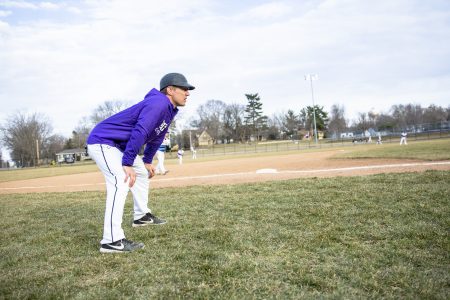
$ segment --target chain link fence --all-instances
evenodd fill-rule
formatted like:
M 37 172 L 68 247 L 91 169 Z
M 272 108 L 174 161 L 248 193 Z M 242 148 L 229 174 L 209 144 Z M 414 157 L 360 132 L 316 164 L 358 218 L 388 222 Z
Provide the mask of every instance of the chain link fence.
M 350 137 L 347 131 L 345 137 L 338 136 L 340 137 L 319 139 L 316 145 L 314 138 L 299 140 L 284 140 L 266 141 L 242 143 L 220 144 L 216 144 L 209 146 L 199 147 L 195 150 L 197 158 L 213 156 L 235 155 L 239 155 L 251 153 L 278 152 L 284 152 L 308 149 L 326 148 L 342 146 L 352 146 L 360 144 L 377 143 L 379 133 L 382 143 L 399 143 L 402 131 L 408 132 L 408 141 L 429 140 L 435 139 L 450 138 L 450 122 L 439 122 L 441 123 L 428 124 L 410 125 L 403 128 L 399 128 L 388 130 L 384 129 L 379 131 L 373 130 L 362 132 L 353 132 Z M 188 158 L 192 158 L 193 153 L 189 150 L 184 152 L 184 157 Z M 177 158 L 176 152 L 167 153 L 168 158 Z M 372 135 L 370 140 L 368 134 Z

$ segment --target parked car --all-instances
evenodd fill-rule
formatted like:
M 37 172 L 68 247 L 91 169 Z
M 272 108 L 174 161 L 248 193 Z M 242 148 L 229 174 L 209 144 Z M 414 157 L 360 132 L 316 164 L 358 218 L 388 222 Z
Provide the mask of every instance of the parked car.
M 74 163 L 75 161 L 74 157 L 72 156 L 69 156 L 65 157 L 65 162 L 68 163 Z

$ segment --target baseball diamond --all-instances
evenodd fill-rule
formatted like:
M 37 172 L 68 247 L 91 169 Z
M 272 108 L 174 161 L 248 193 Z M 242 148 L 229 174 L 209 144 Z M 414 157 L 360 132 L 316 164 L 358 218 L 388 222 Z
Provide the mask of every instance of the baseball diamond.
M 211 161 L 199 161 L 194 164 L 170 165 L 170 173 L 163 177 L 155 177 L 149 181 L 151 188 L 165 188 L 163 187 L 221 184 L 235 184 L 247 182 L 255 182 L 271 180 L 280 180 L 304 177 L 321 177 L 367 175 L 380 173 L 434 170 L 450 170 L 450 161 L 426 162 L 418 160 L 392 159 L 330 159 L 336 154 L 343 150 L 330 150 L 319 152 L 287 154 L 278 156 L 276 160 L 265 157 L 236 158 L 232 159 Z M 77 174 L 4 182 L 0 183 L 0 194 L 16 193 L 47 192 L 88 191 L 104 190 L 105 185 L 101 172 L 90 172 L 92 173 Z M 277 170 L 275 172 L 260 172 L 265 169 Z

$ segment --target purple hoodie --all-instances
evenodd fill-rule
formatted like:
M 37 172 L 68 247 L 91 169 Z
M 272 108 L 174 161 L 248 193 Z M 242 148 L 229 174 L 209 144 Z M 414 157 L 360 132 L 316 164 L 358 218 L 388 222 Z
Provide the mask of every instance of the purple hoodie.
M 152 89 L 145 97 L 144 100 L 108 118 L 97 124 L 88 137 L 87 144 L 106 144 L 117 148 L 123 152 L 122 165 L 127 166 L 132 166 L 135 159 L 143 145 L 146 144 L 143 159 L 144 163 L 151 163 L 156 152 L 163 140 L 171 122 L 179 110 L 173 106 L 168 97 L 156 89 Z

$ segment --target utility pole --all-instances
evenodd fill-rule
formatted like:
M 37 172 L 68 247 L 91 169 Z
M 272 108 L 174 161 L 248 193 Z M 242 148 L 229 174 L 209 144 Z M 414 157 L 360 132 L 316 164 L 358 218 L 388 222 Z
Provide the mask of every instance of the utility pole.
M 36 154 L 37 160 L 36 164 L 38 167 L 39 163 L 39 158 L 40 160 L 39 153 L 39 142 L 37 138 L 36 141 Z
M 305 75 L 305 80 L 310 80 L 312 98 L 313 108 L 313 113 L 314 129 L 315 143 L 318 144 L 317 128 L 316 123 L 316 118 L 315 107 L 314 98 L 313 85 L 312 81 L 314 80 L 318 80 L 318 75 L 316 74 L 309 74 Z

